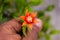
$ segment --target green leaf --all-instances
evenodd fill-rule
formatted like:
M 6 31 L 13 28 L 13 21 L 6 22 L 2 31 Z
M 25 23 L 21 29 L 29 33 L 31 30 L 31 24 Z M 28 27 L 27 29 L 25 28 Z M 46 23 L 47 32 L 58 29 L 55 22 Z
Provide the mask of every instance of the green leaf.
M 39 4 L 43 3 L 43 0 L 31 0 L 29 3 L 30 5 L 35 6 L 39 5 Z
M 44 23 L 43 25 L 43 29 L 42 29 L 45 33 L 47 31 L 49 27 L 49 23 Z
M 50 21 L 50 16 L 47 16 L 45 21 L 48 22 Z
M 25 9 L 27 2 L 26 4 L 26 0 L 15 0 L 16 5 L 16 9 L 19 11 L 24 10 L 24 7 Z
M 27 35 L 26 30 L 26 26 L 23 26 L 22 29 L 23 34 L 26 38 Z
M 0 5 L 0 21 L 2 21 L 3 17 L 2 10 L 3 12 L 3 5 Z
M 51 40 L 51 39 L 50 35 L 45 35 L 46 40 Z
M 38 19 L 39 18 L 45 15 L 44 11 L 39 11 L 37 15 Z
M 0 13 L 0 21 L 2 21 L 2 13 Z
M 30 13 L 34 12 L 34 11 L 31 6 L 28 5 L 25 9 L 24 14 L 25 15 L 26 15 L 26 11 L 27 9 Z
M 16 18 L 14 17 L 19 17 L 20 15 L 20 13 L 13 13 L 13 17 Z
M 49 35 L 42 31 L 40 31 L 38 35 L 38 38 L 45 38 L 45 40 L 51 40 L 50 35 Z
M 30 10 L 28 11 L 32 13 L 33 11 L 34 13 L 34 9 L 32 9 L 32 7 L 28 5 L 26 8 L 26 9 Z
M 25 15 L 25 9 L 27 5 L 27 0 L 14 0 L 15 4 L 15 8 L 16 8 L 18 14 L 19 12 L 20 16 L 23 15 Z
M 50 28 L 51 28 L 50 20 L 50 16 L 46 17 L 44 17 L 43 20 L 43 29 L 41 29 L 45 32 Z
M 29 27 L 28 26 L 27 24 L 27 28 L 28 32 L 31 31 Z
M 38 34 L 38 38 L 45 36 L 45 33 L 42 31 L 41 30 Z
M 56 7 L 53 5 L 49 5 L 46 9 L 46 11 L 51 11 Z
M 59 34 L 60 32 L 60 30 L 51 30 L 50 35 Z

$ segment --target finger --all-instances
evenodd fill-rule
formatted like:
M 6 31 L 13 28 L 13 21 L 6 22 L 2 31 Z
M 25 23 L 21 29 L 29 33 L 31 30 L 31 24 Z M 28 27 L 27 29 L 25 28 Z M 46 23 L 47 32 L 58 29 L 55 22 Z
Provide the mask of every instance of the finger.
M 37 34 L 40 30 L 41 32 L 42 27 L 42 23 L 43 25 L 42 20 L 38 19 L 37 20 L 37 24 L 36 22 L 33 26 L 33 31 L 37 32 Z
M 8 35 L 7 34 L 5 35 L 6 34 L 1 34 L 0 36 L 0 40 L 21 40 L 21 36 L 17 34 L 16 34 L 10 35 L 12 34 Z
M 38 34 L 37 36 L 38 32 L 42 29 L 42 21 L 38 19 L 37 18 L 38 21 L 35 25 L 34 23 L 33 29 L 29 32 L 27 33 L 27 37 L 23 37 L 23 40 L 38 40 Z
M 9 21 L 4 23 L 5 24 L 0 25 L 2 26 L 1 29 L 4 33 L 5 30 L 5 34 L 7 32 L 8 33 L 12 33 L 19 32 L 21 30 L 21 26 L 18 22 L 17 20 L 13 19 Z

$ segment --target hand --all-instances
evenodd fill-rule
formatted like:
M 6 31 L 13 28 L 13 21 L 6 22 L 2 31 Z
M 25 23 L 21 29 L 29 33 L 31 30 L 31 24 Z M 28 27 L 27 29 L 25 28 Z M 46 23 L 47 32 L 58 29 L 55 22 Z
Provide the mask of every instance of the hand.
M 21 30 L 21 25 L 22 24 L 18 23 L 18 21 L 14 19 L 12 20 L 11 20 L 0 25 L 0 40 L 38 40 L 38 35 L 37 35 L 40 30 L 41 30 L 42 26 L 42 21 L 38 19 L 37 18 L 38 22 L 37 23 L 33 25 L 33 29 L 31 30 L 32 31 L 27 33 L 27 37 L 21 36 L 18 34 Z

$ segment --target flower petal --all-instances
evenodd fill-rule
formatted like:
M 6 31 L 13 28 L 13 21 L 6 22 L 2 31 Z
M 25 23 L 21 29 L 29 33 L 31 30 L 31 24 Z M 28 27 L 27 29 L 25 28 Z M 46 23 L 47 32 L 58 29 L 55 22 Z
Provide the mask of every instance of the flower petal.
M 26 16 L 29 16 L 30 14 L 30 13 L 27 9 L 26 11 Z
M 37 13 L 38 12 L 34 12 L 31 14 L 32 17 L 36 17 Z
M 26 16 L 20 16 L 20 19 L 21 17 L 24 21 L 25 17 Z
M 25 20 L 22 25 L 23 26 L 27 25 L 26 24 Z
M 34 23 L 37 23 L 39 21 L 36 19 L 34 19 Z
M 32 24 L 28 24 L 29 28 L 32 30 L 33 25 Z

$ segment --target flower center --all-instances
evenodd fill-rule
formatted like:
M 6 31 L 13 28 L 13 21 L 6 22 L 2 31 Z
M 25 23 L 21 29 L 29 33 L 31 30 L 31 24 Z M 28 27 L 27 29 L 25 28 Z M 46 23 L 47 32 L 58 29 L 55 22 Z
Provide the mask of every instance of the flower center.
M 30 16 L 28 16 L 27 19 L 28 22 L 32 22 L 32 17 Z

